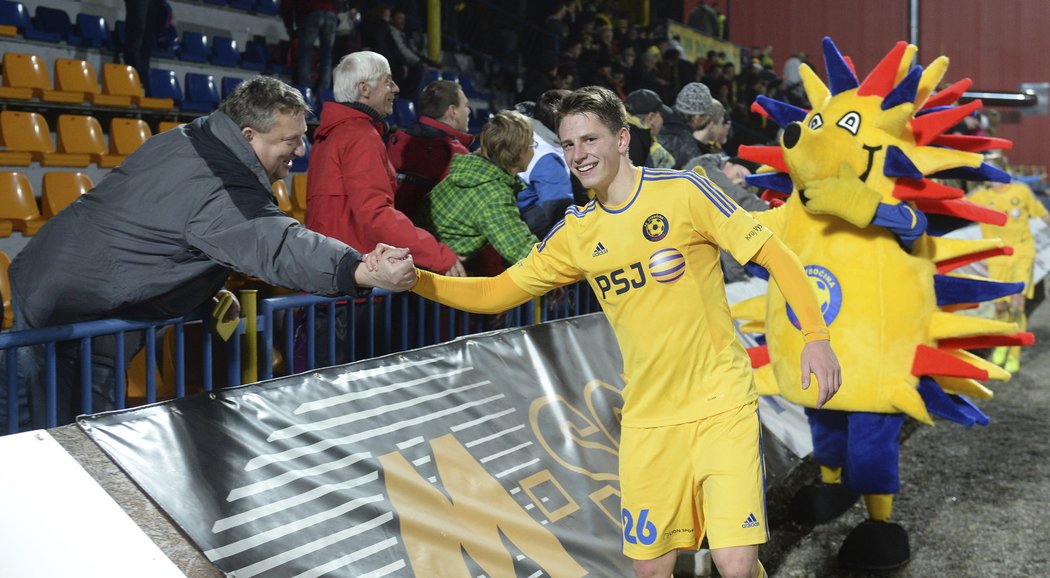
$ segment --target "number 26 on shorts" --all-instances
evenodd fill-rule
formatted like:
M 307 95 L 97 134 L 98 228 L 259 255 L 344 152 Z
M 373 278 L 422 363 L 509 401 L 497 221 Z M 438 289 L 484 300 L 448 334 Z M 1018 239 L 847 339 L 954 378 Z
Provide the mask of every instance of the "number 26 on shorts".
M 657 530 L 655 524 L 648 520 L 649 509 L 642 509 L 637 516 L 637 524 L 635 524 L 635 518 L 629 510 L 622 509 L 623 535 L 625 542 L 632 544 L 637 544 L 650 545 L 655 541 L 657 534 Z

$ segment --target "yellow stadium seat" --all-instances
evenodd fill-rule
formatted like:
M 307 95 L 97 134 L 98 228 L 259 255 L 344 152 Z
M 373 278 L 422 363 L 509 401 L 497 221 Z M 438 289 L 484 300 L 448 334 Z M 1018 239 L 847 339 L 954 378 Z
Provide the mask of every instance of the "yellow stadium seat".
M 58 58 L 55 62 L 55 88 L 60 91 L 73 92 L 82 95 L 82 99 L 87 101 L 94 105 L 99 106 L 129 107 L 133 104 L 131 96 L 123 95 L 106 95 L 100 93 L 99 84 L 94 67 L 88 61 Z
M 73 154 L 56 152 L 46 120 L 39 113 L 5 110 L 0 113 L 0 134 L 7 151 L 18 151 L 30 154 L 30 159 L 44 166 L 85 167 L 92 162 L 88 154 Z M 4 164 L 28 164 L 10 162 Z
M 81 93 L 67 92 L 53 89 L 46 67 L 42 58 L 34 54 L 27 54 L 8 52 L 3 55 L 3 83 L 5 87 L 29 89 L 34 97 L 50 102 L 79 104 L 85 101 Z M 8 98 L 18 98 L 16 95 Z
M 79 172 L 49 172 L 44 175 L 42 197 L 42 215 L 48 219 L 56 215 L 82 195 L 93 189 L 93 182 L 87 174 Z
M 290 216 L 292 215 L 293 209 L 287 186 L 284 180 L 277 180 L 272 185 L 279 209 Z
M 73 115 L 60 115 L 58 119 L 56 134 L 58 152 L 64 153 L 89 155 L 90 161 L 103 168 L 113 168 L 123 162 L 124 156 L 108 154 L 107 147 L 101 125 L 97 119 L 91 116 Z
M 13 37 L 17 36 L 17 27 L 13 25 L 0 25 L 0 36 Z
M 121 64 L 106 63 L 103 67 L 102 93 L 108 95 L 119 95 L 131 97 L 134 104 L 142 108 L 161 109 L 173 109 L 175 104 L 173 99 L 163 99 L 146 97 L 145 92 L 137 72 L 133 67 Z
M 305 222 L 306 199 L 307 185 L 307 175 L 303 173 L 292 174 L 292 195 L 293 213 L 296 219 L 301 222 Z
M 165 132 L 169 130 L 183 126 L 185 123 L 174 121 L 160 121 L 158 124 L 158 129 L 157 133 Z
M 109 135 L 110 143 L 110 152 L 114 155 L 129 155 L 151 137 L 152 133 L 147 123 L 141 119 L 119 118 L 112 118 Z
M 27 236 L 35 235 L 45 221 L 41 216 L 31 184 L 24 174 L 17 172 L 5 172 L 0 172 L 0 219 L 6 219 L 10 221 L 14 229 Z
M 2 298 L 3 306 L 2 329 L 6 330 L 11 328 L 13 323 L 13 310 L 11 304 L 11 290 L 9 278 L 9 271 L 11 260 L 5 252 L 0 251 L 0 298 Z

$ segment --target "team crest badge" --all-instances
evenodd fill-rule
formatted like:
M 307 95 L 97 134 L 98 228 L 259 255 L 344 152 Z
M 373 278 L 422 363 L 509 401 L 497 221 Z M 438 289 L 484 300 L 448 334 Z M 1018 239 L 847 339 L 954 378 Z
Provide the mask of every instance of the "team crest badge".
M 648 240 L 652 242 L 658 242 L 665 238 L 668 232 L 669 226 L 667 218 L 660 214 L 653 214 L 646 219 L 643 225 L 643 236 Z
M 826 325 L 830 326 L 837 317 L 842 307 L 842 290 L 838 279 L 829 269 L 816 265 L 807 265 L 805 269 L 806 274 L 815 291 L 821 310 L 822 315 Z M 788 304 L 787 309 L 788 319 L 796 328 L 800 328 L 800 324 L 794 312 Z

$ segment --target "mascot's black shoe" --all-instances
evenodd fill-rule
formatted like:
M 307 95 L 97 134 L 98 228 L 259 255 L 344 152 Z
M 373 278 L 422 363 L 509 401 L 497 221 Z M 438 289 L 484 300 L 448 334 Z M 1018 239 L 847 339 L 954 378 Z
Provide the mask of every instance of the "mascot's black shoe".
M 910 549 L 908 533 L 901 525 L 890 522 L 875 521 L 870 519 L 863 522 L 850 532 L 838 552 L 838 564 L 846 569 L 873 572 L 889 571 L 902 567 L 910 561 Z
M 860 498 L 860 494 L 854 492 L 838 484 L 817 483 L 800 489 L 792 499 L 789 507 L 792 519 L 801 524 L 810 526 L 825 523 L 837 518 L 847 511 Z

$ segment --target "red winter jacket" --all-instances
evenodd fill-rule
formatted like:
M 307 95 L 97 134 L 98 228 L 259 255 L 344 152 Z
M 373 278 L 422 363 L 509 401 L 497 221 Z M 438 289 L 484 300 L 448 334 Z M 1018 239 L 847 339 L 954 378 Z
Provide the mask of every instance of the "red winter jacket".
M 408 217 L 394 208 L 395 172 L 389 160 L 382 136 L 385 124 L 364 111 L 345 104 L 328 101 L 324 104 L 320 124 L 315 132 L 308 171 L 306 227 L 344 242 L 363 253 L 370 251 L 380 242 L 396 247 L 408 248 L 417 266 L 441 273 L 448 271 L 456 263 L 457 256 L 449 247 L 439 242 L 428 232 L 415 226 Z
M 393 132 L 389 137 L 387 148 L 390 160 L 397 173 L 398 181 L 395 196 L 395 206 L 411 218 L 417 219 L 422 215 L 423 203 L 429 191 L 448 175 L 451 158 L 457 154 L 470 154 L 468 149 L 474 137 L 468 133 L 462 132 L 436 119 L 421 115 L 418 122 Z

